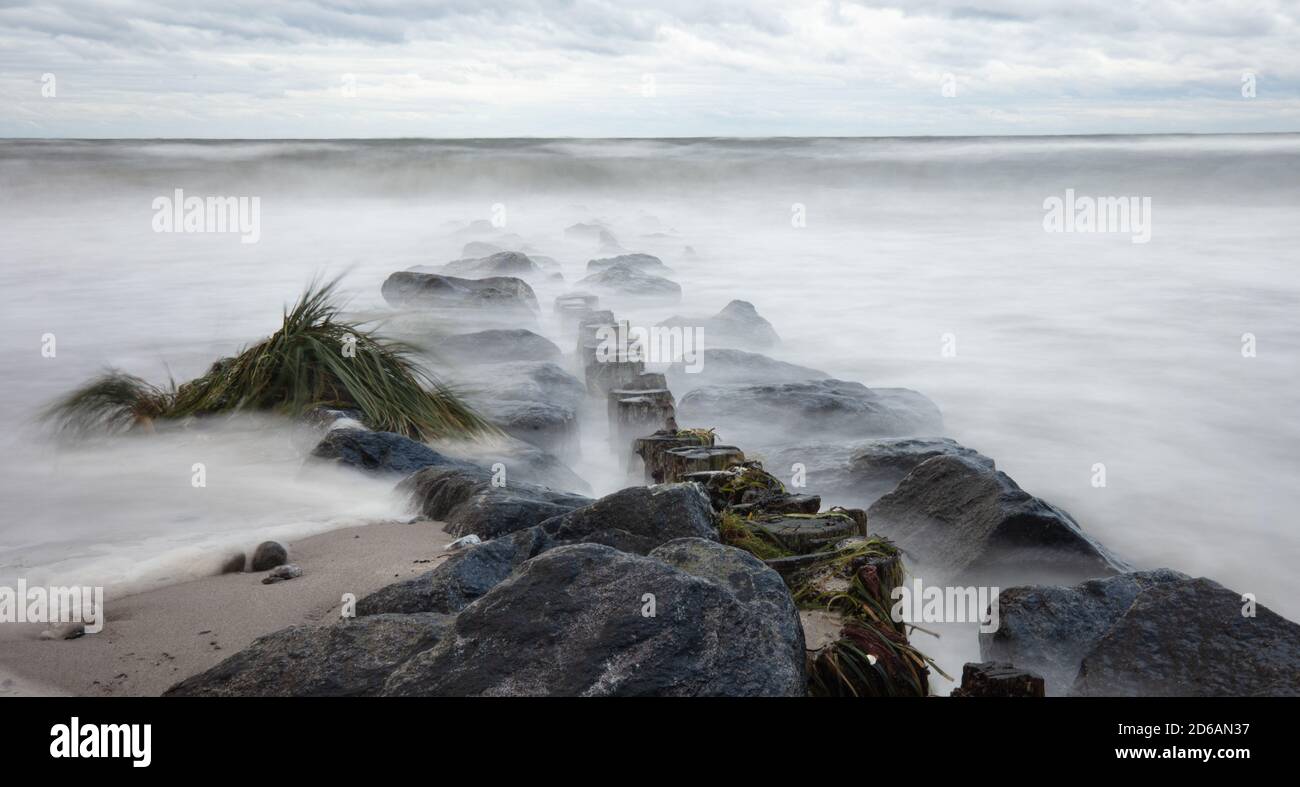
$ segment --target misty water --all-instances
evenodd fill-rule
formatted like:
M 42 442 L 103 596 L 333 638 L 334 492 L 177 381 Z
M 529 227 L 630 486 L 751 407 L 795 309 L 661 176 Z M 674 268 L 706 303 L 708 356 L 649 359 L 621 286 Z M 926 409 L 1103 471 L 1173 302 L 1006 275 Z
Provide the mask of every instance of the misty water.
M 1300 536 L 1294 513 L 1300 505 L 1299 321 L 1300 135 L 812 140 L 225 142 L 0 142 L 0 326 L 7 429 L 0 447 L 0 577 L 133 587 L 214 572 L 220 547 L 405 516 L 389 482 L 302 466 L 305 436 L 292 424 L 243 419 L 204 430 L 57 448 L 34 423 L 40 406 L 109 365 L 155 381 L 183 380 L 277 328 L 282 308 L 316 275 L 342 273 L 353 312 L 384 314 L 380 285 L 391 271 L 457 259 L 466 241 L 503 239 L 559 260 L 572 283 L 597 249 L 562 232 L 576 222 L 602 221 L 626 249 L 660 255 L 684 288 L 681 306 L 615 309 L 642 324 L 676 314 L 711 314 L 735 297 L 752 302 L 784 339 L 771 355 L 869 385 L 913 387 L 939 404 L 949 436 L 989 456 L 1025 489 L 1070 511 L 1086 531 L 1137 567 L 1167 566 L 1218 580 L 1293 619 L 1300 617 Z M 236 234 L 154 233 L 152 200 L 180 188 L 188 194 L 259 197 L 260 241 L 244 245 Z M 1044 232 L 1044 199 L 1077 195 L 1150 197 L 1150 242 L 1134 243 L 1131 235 Z M 597 431 L 588 430 L 576 469 L 602 494 L 623 484 Z M 539 287 L 542 332 L 558 337 L 548 306 L 563 286 Z M 207 487 L 191 486 L 192 465 L 206 465 Z M 56 336 L 56 357 L 41 354 L 44 335 Z M 1254 336 L 1255 357 L 1243 356 L 1243 334 Z M 1098 463 L 1105 465 L 1106 486 L 1094 485 Z

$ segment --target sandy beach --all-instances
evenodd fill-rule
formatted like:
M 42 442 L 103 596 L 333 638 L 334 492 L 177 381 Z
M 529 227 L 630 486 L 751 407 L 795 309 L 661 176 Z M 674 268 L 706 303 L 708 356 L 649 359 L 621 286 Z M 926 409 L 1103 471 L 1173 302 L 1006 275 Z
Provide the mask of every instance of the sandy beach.
M 266 572 L 219 575 L 107 601 L 107 620 L 103 632 L 70 640 L 41 640 L 42 624 L 13 624 L 0 627 L 0 696 L 41 696 L 61 694 L 89 696 L 158 695 L 179 680 L 213 666 L 263 635 L 291 625 L 330 622 L 338 617 L 343 593 L 353 593 L 359 598 L 383 586 L 432 568 L 448 556 L 442 550 L 452 539 L 437 522 L 419 521 L 412 523 L 379 523 L 336 530 L 289 543 L 290 559 L 304 571 L 300 578 L 269 585 L 261 584 Z

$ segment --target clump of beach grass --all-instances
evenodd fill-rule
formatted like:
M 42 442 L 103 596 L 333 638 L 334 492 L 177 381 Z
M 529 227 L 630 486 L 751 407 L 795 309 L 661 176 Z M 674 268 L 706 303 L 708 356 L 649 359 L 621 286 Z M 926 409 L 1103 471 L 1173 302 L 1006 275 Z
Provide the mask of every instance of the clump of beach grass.
M 268 338 L 216 363 L 202 376 L 180 385 L 157 386 L 112 368 L 49 406 L 42 416 L 61 432 L 79 434 L 126 431 L 151 427 L 155 422 L 246 411 L 275 413 L 297 418 L 317 408 L 359 409 L 369 427 L 424 439 L 473 436 L 497 431 L 450 389 L 414 362 L 415 347 L 390 339 L 342 318 L 336 291 L 339 278 L 325 283 L 313 282 L 293 307 L 285 310 L 281 327 Z

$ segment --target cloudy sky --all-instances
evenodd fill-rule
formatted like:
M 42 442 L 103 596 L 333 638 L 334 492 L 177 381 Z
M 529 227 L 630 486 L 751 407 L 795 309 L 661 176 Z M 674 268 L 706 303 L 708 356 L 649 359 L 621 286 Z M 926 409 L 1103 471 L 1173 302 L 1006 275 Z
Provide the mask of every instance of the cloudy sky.
M 135 0 L 18 3 L 0 0 L 0 137 L 422 137 L 997 134 L 1300 131 L 1300 0 L 918 0 L 906 3 L 709 0 L 358 0 L 224 0 L 196 10 L 190 3 Z M 1253 80 L 1255 96 L 1243 96 L 1243 80 Z

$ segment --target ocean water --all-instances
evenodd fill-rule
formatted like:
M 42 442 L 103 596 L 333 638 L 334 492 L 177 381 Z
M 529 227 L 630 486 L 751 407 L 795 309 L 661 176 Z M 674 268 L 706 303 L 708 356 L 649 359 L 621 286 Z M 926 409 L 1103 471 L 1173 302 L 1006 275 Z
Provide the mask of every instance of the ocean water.
M 34 422 L 40 406 L 108 365 L 157 381 L 184 380 L 277 327 L 281 310 L 315 275 L 343 274 L 351 310 L 368 316 L 385 312 L 378 288 L 390 271 L 453 260 L 470 239 L 522 244 L 560 261 L 572 283 L 597 249 L 562 232 L 576 222 L 602 221 L 627 250 L 655 253 L 676 270 L 686 298 L 679 307 L 620 309 L 637 320 L 713 312 L 735 297 L 752 302 L 784 339 L 772 355 L 873 386 L 905 386 L 925 393 L 942 408 L 950 436 L 990 456 L 1024 488 L 1069 510 L 1087 531 L 1138 567 L 1169 566 L 1217 580 L 1294 619 L 1300 618 L 1300 533 L 1295 514 L 1300 505 L 1300 258 L 1300 135 L 1035 138 L 369 141 L 0 141 L 0 390 L 9 427 L 0 440 L 0 576 L 132 588 L 213 571 L 221 548 L 404 515 L 387 482 L 300 469 L 304 436 L 291 424 L 244 419 L 200 432 L 57 447 Z M 244 244 L 236 234 L 155 233 L 153 200 L 180 189 L 188 195 L 258 197 L 259 242 Z M 1043 201 L 1071 190 L 1078 196 L 1147 197 L 1151 202 L 1149 242 L 1133 243 L 1133 233 L 1048 233 Z M 596 439 L 576 467 L 603 493 L 619 486 Z M 191 486 L 192 467 L 206 465 L 207 487 Z M 544 319 L 558 286 L 540 290 Z M 41 354 L 46 334 L 56 337 L 56 357 Z M 1243 356 L 1243 335 L 1254 336 L 1254 357 Z M 1097 464 L 1105 465 L 1106 486 L 1095 486 Z

